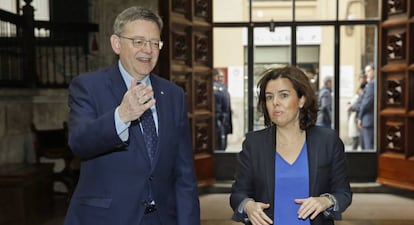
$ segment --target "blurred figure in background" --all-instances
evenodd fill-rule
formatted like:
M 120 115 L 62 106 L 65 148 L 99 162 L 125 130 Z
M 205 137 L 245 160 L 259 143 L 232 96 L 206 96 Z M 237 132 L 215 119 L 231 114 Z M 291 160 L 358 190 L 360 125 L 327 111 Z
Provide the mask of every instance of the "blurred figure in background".
M 360 129 L 358 126 L 358 122 L 357 118 L 360 105 L 361 102 L 364 89 L 367 82 L 366 76 L 364 70 L 362 70 L 359 75 L 359 81 L 360 83 L 358 89 L 352 99 L 348 106 L 347 110 L 349 114 L 348 123 L 348 135 L 351 139 L 352 150 L 357 150 L 360 144 Z
M 232 117 L 231 106 L 230 95 L 224 83 L 224 75 L 222 71 L 218 69 L 213 70 L 214 85 L 213 87 L 215 99 L 215 115 L 216 123 L 215 121 L 216 139 L 216 150 L 225 150 L 227 147 L 227 135 L 232 133 Z
M 374 112 L 375 98 L 376 74 L 374 64 L 370 64 L 365 67 L 365 73 L 367 77 L 368 81 L 367 85 L 365 86 L 364 91 L 359 109 L 358 116 L 358 125 L 361 129 L 361 146 L 363 150 L 370 150 L 374 149 Z
M 324 127 L 331 128 L 332 120 L 332 85 L 333 78 L 332 76 L 328 76 L 324 78 L 324 83 L 323 81 L 324 86 L 319 90 L 318 95 L 318 101 L 319 109 L 316 124 L 318 126 Z

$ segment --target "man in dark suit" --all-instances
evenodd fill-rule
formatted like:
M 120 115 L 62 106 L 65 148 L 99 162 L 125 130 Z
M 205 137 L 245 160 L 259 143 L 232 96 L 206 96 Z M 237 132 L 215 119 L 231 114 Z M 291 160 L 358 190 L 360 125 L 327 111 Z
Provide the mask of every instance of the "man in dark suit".
M 216 136 L 216 150 L 225 150 L 227 147 L 227 135 L 232 133 L 232 115 L 230 95 L 224 83 L 224 75 L 222 71 L 218 69 L 214 69 L 213 74 L 214 80 L 213 87 L 215 99 L 215 116 L 216 124 L 215 122 Z
M 375 68 L 371 63 L 365 67 L 365 73 L 367 77 L 368 81 L 367 85 L 365 86 L 363 94 L 361 98 L 361 102 L 360 107 L 358 113 L 358 125 L 361 129 L 360 139 L 361 145 L 362 150 L 370 150 L 374 149 L 374 113 L 375 93 L 376 79 Z
M 91 224 L 96 225 L 118 225 L 122 224 L 147 225 L 200 225 L 200 218 L 197 183 L 194 169 L 187 106 L 183 90 L 171 82 L 156 75 L 151 72 L 156 64 L 163 44 L 160 38 L 162 26 L 161 17 L 149 10 L 138 7 L 131 7 L 119 14 L 114 22 L 114 33 L 110 39 L 113 51 L 120 57 L 116 64 L 95 72 L 81 75 L 72 80 L 69 90 L 70 119 L 69 124 L 69 144 L 73 152 L 82 159 L 79 182 L 73 195 L 65 220 L 65 225 Z
M 316 125 L 319 126 L 330 128 L 332 127 L 332 92 L 333 78 L 332 76 L 328 76 L 324 78 L 324 83 L 323 87 L 319 90 L 318 95 L 318 101 L 319 109 L 317 117 Z

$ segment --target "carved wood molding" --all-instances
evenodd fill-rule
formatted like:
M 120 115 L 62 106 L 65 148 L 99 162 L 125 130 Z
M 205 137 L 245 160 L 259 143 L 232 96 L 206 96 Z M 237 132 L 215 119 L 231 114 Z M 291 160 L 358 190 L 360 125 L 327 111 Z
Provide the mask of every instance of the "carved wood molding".
M 388 121 L 385 126 L 385 131 L 384 148 L 388 151 L 394 152 L 397 153 L 404 153 L 404 130 L 405 126 L 402 122 L 394 121 Z
M 194 122 L 195 148 L 196 153 L 199 152 L 197 153 L 207 152 L 211 150 L 213 146 L 212 145 L 213 141 L 212 140 L 212 136 L 213 124 L 214 124 L 211 118 L 203 118 L 197 117 Z
M 209 14 L 210 16 L 209 8 L 210 10 L 209 3 L 211 1 L 203 0 L 195 0 L 194 13 L 195 16 L 205 18 L 203 19 L 209 20 Z
M 406 5 L 406 0 L 387 0 L 385 6 L 387 10 L 387 14 L 390 15 L 398 14 L 407 12 L 406 11 L 406 9 L 407 3 Z
M 176 31 L 172 34 L 172 41 L 171 39 L 172 49 L 172 59 L 176 61 L 184 61 L 182 62 L 189 65 L 190 57 L 191 44 L 187 34 Z
M 212 37 L 209 37 L 206 35 L 195 34 L 194 36 L 195 50 L 194 49 L 195 57 L 195 62 L 205 64 L 211 60 L 210 50 L 209 49 L 213 46 L 210 46 L 210 38 Z
M 400 31 L 400 32 L 388 34 L 386 38 L 386 45 L 387 53 L 386 51 L 387 60 L 398 60 L 396 59 L 404 60 L 406 57 L 405 51 L 406 45 L 406 32 L 404 31 Z

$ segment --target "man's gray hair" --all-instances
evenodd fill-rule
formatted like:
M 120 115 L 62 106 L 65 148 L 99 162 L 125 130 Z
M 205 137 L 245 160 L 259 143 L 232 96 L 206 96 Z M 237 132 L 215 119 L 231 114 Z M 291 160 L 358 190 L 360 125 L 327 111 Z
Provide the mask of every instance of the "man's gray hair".
M 332 83 L 333 77 L 334 76 L 329 75 L 327 76 L 323 79 L 323 82 L 326 86 L 327 82 L 331 81 Z
M 160 31 L 160 33 L 163 27 L 163 22 L 160 16 L 156 13 L 149 9 L 137 6 L 133 6 L 133 7 L 128 8 L 121 12 L 116 18 L 113 27 L 114 34 L 121 35 L 124 30 L 124 26 L 128 23 L 137 20 L 144 20 L 151 21 L 157 24 L 158 27 Z

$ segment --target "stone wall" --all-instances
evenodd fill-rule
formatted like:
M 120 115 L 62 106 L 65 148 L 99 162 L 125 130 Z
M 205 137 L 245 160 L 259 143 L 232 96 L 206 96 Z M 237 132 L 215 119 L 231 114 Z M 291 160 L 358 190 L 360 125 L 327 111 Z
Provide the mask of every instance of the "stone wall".
M 34 157 L 30 127 L 32 122 L 40 129 L 62 128 L 63 122 L 68 120 L 69 110 L 67 104 L 67 89 L 8 89 L 2 88 L 0 91 L 0 164 L 18 162 L 34 162 Z M 126 8 L 135 5 L 139 5 L 151 8 L 157 11 L 158 7 L 158 0 L 90 0 L 90 22 L 99 24 L 99 33 L 95 34 L 98 45 L 98 50 L 93 52 L 91 56 L 94 60 L 94 67 L 100 68 L 116 62 L 117 57 L 112 50 L 109 39 L 112 33 L 112 26 L 116 15 Z
M 40 129 L 46 129 L 61 128 L 63 125 L 63 121 L 68 121 L 67 92 L 66 88 L 62 90 L 10 89 L 2 89 L 0 92 L 0 165 L 5 163 L 24 162 L 30 163 L 34 161 L 34 155 L 30 125 L 32 122 Z

